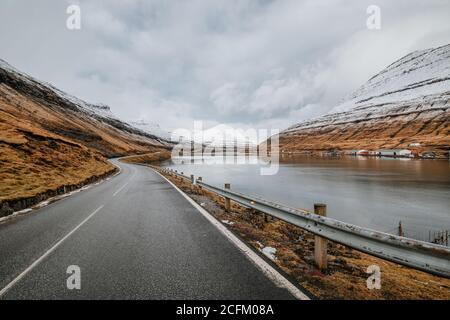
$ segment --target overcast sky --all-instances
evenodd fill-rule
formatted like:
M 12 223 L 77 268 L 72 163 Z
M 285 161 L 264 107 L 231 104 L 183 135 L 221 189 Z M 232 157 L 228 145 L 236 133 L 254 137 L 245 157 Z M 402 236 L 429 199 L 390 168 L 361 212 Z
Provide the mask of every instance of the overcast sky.
M 126 120 L 142 119 L 157 123 L 167 130 L 192 127 L 193 120 L 204 120 L 209 126 L 223 123 L 242 128 L 284 128 L 305 119 L 325 113 L 372 76 L 395 60 L 412 51 L 450 43 L 450 0 L 400 1 L 356 0 L 352 1 L 250 0 L 95 0 L 83 1 L 39 0 L 0 0 L 0 57 L 19 69 L 90 102 L 109 104 L 114 114 Z M 81 9 L 81 30 L 66 29 L 67 10 L 68 4 L 79 4 Z M 381 7 L 381 30 L 367 30 L 367 8 L 371 3 Z

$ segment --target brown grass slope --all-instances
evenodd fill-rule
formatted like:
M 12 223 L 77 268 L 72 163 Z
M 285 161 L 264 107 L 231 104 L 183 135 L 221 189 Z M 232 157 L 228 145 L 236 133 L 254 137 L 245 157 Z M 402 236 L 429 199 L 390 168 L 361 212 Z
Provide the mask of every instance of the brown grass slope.
M 321 151 L 333 149 L 347 150 L 362 149 L 375 150 L 379 149 L 408 148 L 410 144 L 419 145 L 417 152 L 431 151 L 442 157 L 447 157 L 450 146 L 450 44 L 439 47 L 427 49 L 410 53 L 387 67 L 366 82 L 343 101 L 332 109 L 333 111 L 320 117 L 301 122 L 287 129 L 280 134 L 280 143 L 281 149 L 287 152 L 306 151 Z
M 407 148 L 412 143 L 421 143 L 420 151 L 432 151 L 445 156 L 450 148 L 450 108 L 439 111 L 419 111 L 407 116 L 389 116 L 375 120 L 365 120 L 335 125 L 325 125 L 320 127 L 303 129 L 296 132 L 280 134 L 280 149 L 286 152 L 292 152 L 308 150 L 315 151 L 321 151 L 335 149 L 343 150 L 362 149 L 374 150 L 378 149 Z
M 113 118 L 106 118 L 85 112 L 70 101 L 63 99 L 48 87 L 31 78 L 3 69 L 0 64 L 0 217 L 31 206 L 50 197 L 72 190 L 114 172 L 115 167 L 107 161 L 106 157 L 129 155 L 165 151 L 170 148 L 170 143 L 139 131 Z

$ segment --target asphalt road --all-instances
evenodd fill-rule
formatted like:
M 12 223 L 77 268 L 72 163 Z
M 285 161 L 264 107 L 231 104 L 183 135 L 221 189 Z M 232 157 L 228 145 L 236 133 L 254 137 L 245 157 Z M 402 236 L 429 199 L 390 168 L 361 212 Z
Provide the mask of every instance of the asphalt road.
M 180 194 L 160 176 L 148 168 L 120 163 L 121 174 L 87 190 L 83 191 L 31 213 L 0 224 L 0 290 L 4 290 L 1 299 L 294 299 L 286 289 L 278 287 L 270 280 L 231 242 L 223 235 Z M 81 289 L 68 290 L 66 283 L 68 277 L 67 268 L 72 265 L 80 266 L 81 274 Z

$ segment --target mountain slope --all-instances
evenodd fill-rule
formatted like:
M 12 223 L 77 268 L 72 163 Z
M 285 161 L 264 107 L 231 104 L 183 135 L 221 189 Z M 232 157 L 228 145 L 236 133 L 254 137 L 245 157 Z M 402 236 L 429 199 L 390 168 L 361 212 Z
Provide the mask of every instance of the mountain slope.
M 147 133 L 161 138 L 170 141 L 171 137 L 171 133 L 168 131 L 163 130 L 158 124 L 146 121 L 142 119 L 141 119 L 137 121 L 133 121 L 129 122 L 130 125 Z
M 42 128 L 51 132 L 80 142 L 87 146 L 98 150 L 104 155 L 109 157 L 123 155 L 128 153 L 147 152 L 149 147 L 170 147 L 170 143 L 166 140 L 138 129 L 114 117 L 107 106 L 90 104 L 64 93 L 50 85 L 36 80 L 16 70 L 0 59 L 0 86 L 2 98 L 10 102 L 7 112 L 38 123 Z M 15 101 L 32 101 L 33 105 L 26 108 L 21 108 Z
M 0 59 L 0 217 L 32 205 L 49 197 L 78 187 L 113 172 L 116 168 L 107 161 L 106 157 L 157 152 L 170 149 L 171 145 L 168 141 L 144 132 L 125 123 L 114 117 L 106 106 L 95 106 L 64 93 L 48 84 L 41 82 L 14 69 L 5 62 Z
M 450 147 L 450 115 L 449 111 L 450 103 L 450 44 L 442 47 L 413 52 L 392 64 L 368 81 L 328 114 L 293 126 L 284 131 L 280 135 L 280 145 L 282 150 L 289 151 L 342 149 L 340 150 L 357 149 L 406 148 L 412 143 L 421 145 L 421 151 L 434 151 L 445 155 Z

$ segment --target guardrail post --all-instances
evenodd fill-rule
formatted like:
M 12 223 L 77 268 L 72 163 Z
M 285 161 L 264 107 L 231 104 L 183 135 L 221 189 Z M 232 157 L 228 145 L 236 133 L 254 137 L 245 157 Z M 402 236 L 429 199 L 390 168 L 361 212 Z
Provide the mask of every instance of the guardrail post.
M 402 223 L 400 220 L 398 227 L 398 235 L 402 237 L 404 236 L 403 227 L 402 228 Z
M 225 210 L 226 212 L 230 212 L 231 211 L 231 207 L 230 200 L 229 198 L 225 197 Z M 224 186 L 225 189 L 230 190 L 231 186 L 230 183 L 225 183 Z
M 327 243 L 328 241 L 326 239 L 319 236 L 315 236 L 315 240 L 314 255 L 316 264 L 320 270 L 326 270 L 327 268 Z M 314 213 L 321 216 L 326 216 L 326 205 L 324 204 L 314 204 Z
M 191 173 L 190 177 L 191 179 L 191 183 L 194 184 L 195 184 L 194 174 L 193 176 Z
M 202 182 L 202 177 L 198 177 L 197 180 L 197 182 Z M 199 184 L 198 187 L 200 192 L 202 189 L 202 188 Z

